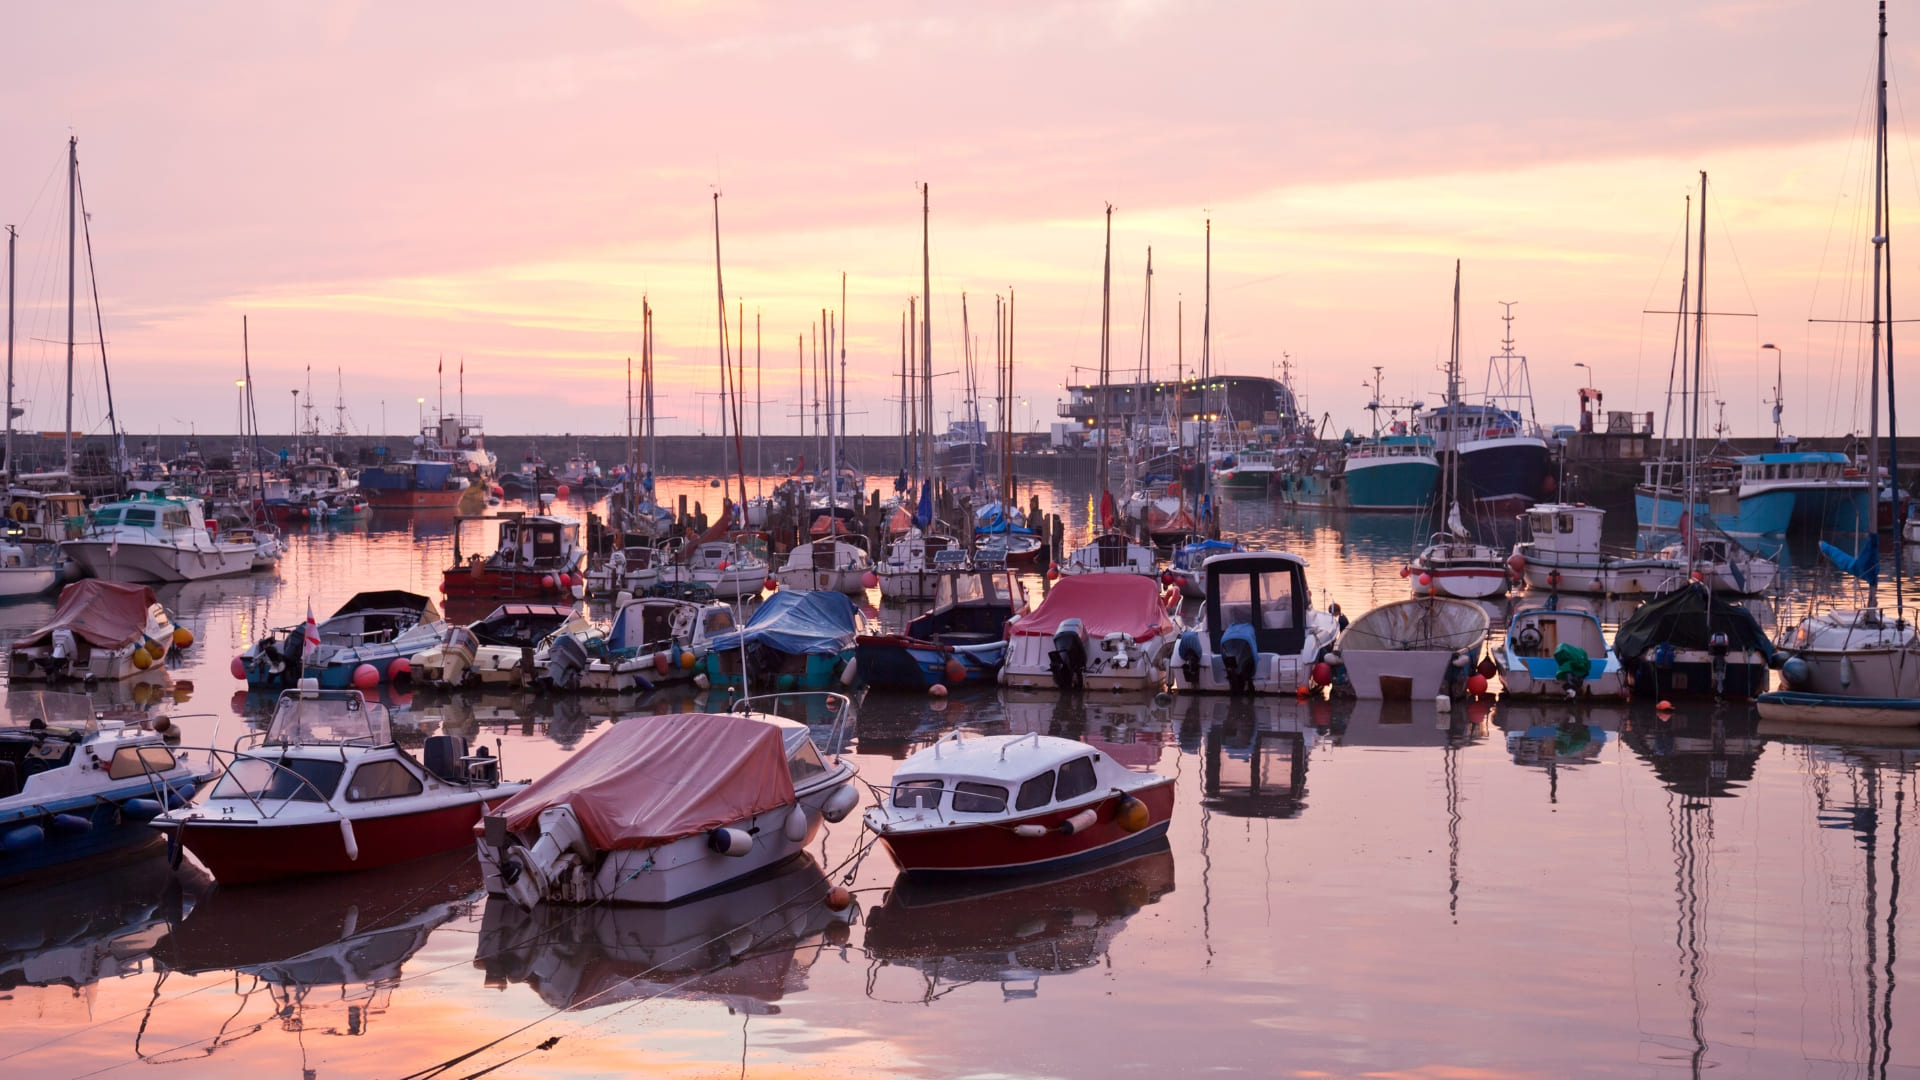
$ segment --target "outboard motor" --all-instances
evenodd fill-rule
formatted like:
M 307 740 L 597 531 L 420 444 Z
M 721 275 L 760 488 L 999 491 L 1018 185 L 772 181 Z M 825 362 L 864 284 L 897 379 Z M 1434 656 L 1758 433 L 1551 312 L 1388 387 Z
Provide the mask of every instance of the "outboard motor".
M 1716 698 L 1724 696 L 1728 654 L 1731 650 L 1728 636 L 1724 633 L 1714 633 L 1710 639 L 1709 650 L 1711 661 L 1714 690 Z
M 549 650 L 547 670 L 548 681 L 555 689 L 571 691 L 578 688 L 582 674 L 589 661 L 586 649 L 576 637 L 569 635 L 556 638 Z
M 79 656 L 78 643 L 72 630 L 63 628 L 53 631 L 50 662 L 48 666 L 49 677 L 74 674 L 74 666 Z
M 1062 621 L 1053 638 L 1053 647 L 1049 654 L 1049 669 L 1055 685 L 1061 689 L 1081 689 L 1084 685 L 1084 675 L 1087 658 L 1087 651 L 1082 620 L 1071 618 Z
M 1178 655 L 1184 671 L 1185 678 L 1189 686 L 1197 689 L 1199 685 L 1202 657 L 1198 634 L 1192 631 L 1185 631 L 1180 637 L 1178 647 Z
M 1221 655 L 1230 693 L 1237 694 L 1247 694 L 1253 691 L 1257 670 L 1258 656 L 1252 628 L 1244 624 L 1236 624 L 1223 633 L 1220 647 Z

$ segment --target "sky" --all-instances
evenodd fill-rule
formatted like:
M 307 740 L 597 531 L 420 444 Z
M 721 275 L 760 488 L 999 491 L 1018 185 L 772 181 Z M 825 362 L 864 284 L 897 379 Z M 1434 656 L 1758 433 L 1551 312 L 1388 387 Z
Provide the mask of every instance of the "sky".
M 1577 385 L 1596 384 L 1611 409 L 1663 410 L 1675 330 L 1678 297 L 1688 198 L 1708 171 L 1707 274 L 1709 415 L 1736 434 L 1767 433 L 1778 362 L 1789 434 L 1866 430 L 1866 353 L 1858 327 L 1808 320 L 1865 318 L 1875 18 L 1872 2 L 1331 3 L 1150 0 L 927 2 L 254 3 L 31 5 L 10 12 L 9 58 L 0 81 L 0 221 L 18 224 L 16 381 L 30 429 L 61 428 L 66 334 L 66 138 L 77 135 L 100 315 L 80 263 L 75 428 L 103 431 L 102 326 L 118 416 L 133 433 L 235 430 L 244 316 L 262 430 L 285 431 L 308 384 L 329 428 L 338 398 L 353 432 L 405 434 L 444 391 L 497 433 L 623 432 L 627 357 L 639 357 L 642 298 L 653 306 L 662 432 L 717 431 L 716 191 L 728 317 L 744 306 L 748 368 L 760 356 L 759 421 L 768 432 L 794 430 L 800 347 L 824 307 L 844 312 L 851 430 L 894 432 L 902 316 L 921 287 L 921 190 L 930 189 L 933 353 L 943 416 L 963 394 L 962 298 L 991 388 L 995 296 L 1014 295 L 1015 427 L 1044 430 L 1065 390 L 1099 369 L 1104 209 L 1112 205 L 1111 366 L 1129 376 L 1143 364 L 1146 250 L 1153 248 L 1153 372 L 1194 366 L 1207 345 L 1216 373 L 1277 374 L 1286 361 L 1310 411 L 1335 430 L 1364 427 L 1374 366 L 1387 398 L 1439 401 L 1450 332 L 1453 261 L 1461 260 L 1464 384 L 1479 391 L 1510 300 L 1540 422 L 1573 420 Z M 1920 3 L 1890 10 L 1892 230 L 1896 316 L 1917 309 L 1900 241 L 1920 194 L 1901 81 L 1920 91 Z M 1212 222 L 1210 319 L 1205 265 Z

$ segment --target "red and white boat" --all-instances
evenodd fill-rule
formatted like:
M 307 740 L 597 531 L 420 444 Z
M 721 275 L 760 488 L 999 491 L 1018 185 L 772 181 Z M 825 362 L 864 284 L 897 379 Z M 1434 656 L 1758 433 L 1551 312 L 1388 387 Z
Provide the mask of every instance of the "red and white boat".
M 299 689 L 282 693 L 268 732 L 245 735 L 230 754 L 226 770 L 205 800 L 155 817 L 153 826 L 169 833 L 170 854 L 177 858 L 182 844 L 224 885 L 383 867 L 469 845 L 484 809 L 516 794 L 527 785 L 498 781 L 498 760 L 483 751 L 469 757 L 464 737 L 443 734 L 427 737 L 421 762 L 393 741 L 387 710 L 354 690 L 321 690 L 314 679 L 302 679 Z
M 576 586 L 584 592 L 583 553 L 579 543 L 579 521 L 571 516 L 502 514 L 497 551 L 484 558 L 476 553 L 461 563 L 456 543 L 455 565 L 444 571 L 442 589 L 450 602 L 467 601 L 549 600 L 574 594 Z
M 1166 835 L 1175 793 L 1174 778 L 1128 769 L 1097 748 L 1078 741 L 1036 734 L 965 737 L 957 730 L 901 762 L 881 803 L 866 810 L 864 820 L 903 871 L 918 873 L 1028 872 L 1113 855 Z
M 1009 645 L 1001 676 L 1002 684 L 1017 689 L 1064 689 L 1154 691 L 1164 687 L 1180 627 L 1169 614 L 1169 605 L 1178 605 L 1178 589 L 1170 585 L 1164 594 L 1157 580 L 1130 574 L 1088 574 L 1062 578 L 1053 584 L 1038 607 L 1007 622 Z

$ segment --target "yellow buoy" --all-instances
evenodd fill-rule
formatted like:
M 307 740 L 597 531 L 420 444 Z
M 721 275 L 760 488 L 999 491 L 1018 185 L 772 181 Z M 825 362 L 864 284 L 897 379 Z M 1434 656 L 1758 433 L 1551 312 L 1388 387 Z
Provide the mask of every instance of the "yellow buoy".
M 151 667 L 153 660 L 143 646 L 135 649 L 132 653 L 130 659 L 136 669 L 144 671 Z
M 194 636 L 188 628 L 183 626 L 174 628 L 172 636 L 172 641 L 175 648 L 184 649 L 190 647 L 194 641 Z
M 1117 810 L 1115 819 L 1119 825 L 1129 833 L 1141 831 L 1149 825 L 1151 816 L 1144 802 L 1130 795 L 1123 797 Z
M 690 650 L 682 652 L 680 659 L 680 666 L 684 669 L 690 669 L 695 666 L 696 658 Z

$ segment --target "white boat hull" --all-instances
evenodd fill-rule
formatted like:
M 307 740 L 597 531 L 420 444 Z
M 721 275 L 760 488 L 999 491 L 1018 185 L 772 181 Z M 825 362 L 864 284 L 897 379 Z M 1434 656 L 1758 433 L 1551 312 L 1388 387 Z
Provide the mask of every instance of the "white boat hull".
M 1088 658 L 1082 677 L 1084 689 L 1091 691 L 1156 691 L 1166 686 L 1169 663 L 1178 634 L 1170 632 L 1144 641 L 1125 644 L 1124 650 L 1108 647 L 1106 642 L 1099 640 L 1088 641 Z M 1002 668 L 1002 683 L 1014 689 L 1056 689 L 1049 658 L 1053 648 L 1052 635 L 1016 634 L 1010 640 L 1006 660 Z
M 88 576 L 129 583 L 164 583 L 195 581 L 252 572 L 255 555 L 254 545 L 222 545 L 209 549 L 186 549 L 170 546 L 121 542 L 116 553 L 107 541 L 77 540 L 64 543 L 62 547 Z
M 935 599 L 937 584 L 943 573 L 930 570 L 904 571 L 898 570 L 892 571 L 882 568 L 877 573 L 882 599 L 892 601 L 930 601 Z
M 1428 650 L 1343 650 L 1341 654 L 1349 681 L 1357 697 L 1364 700 L 1403 699 L 1431 701 L 1442 693 L 1453 657 L 1452 651 Z
M 864 578 L 868 570 L 851 568 L 836 570 L 812 569 L 793 569 L 780 571 L 775 577 L 782 587 L 796 591 L 835 591 L 854 597 L 864 597 L 866 593 Z
M 1860 698 L 1920 698 L 1920 654 L 1890 646 L 1881 648 L 1855 650 L 1844 654 L 1832 651 L 1801 650 L 1793 654 L 1806 663 L 1808 677 L 1805 687 L 1795 687 L 1815 694 L 1838 695 Z
M 0 567 L 0 598 L 6 598 L 38 595 L 52 590 L 60 582 L 60 567 L 51 564 L 43 566 Z
M 1529 557 L 1522 575 L 1531 587 L 1573 593 L 1618 596 L 1650 596 L 1671 590 L 1686 576 L 1681 568 L 1660 561 L 1648 560 L 1622 560 L 1603 563 L 1577 562 L 1562 565 L 1537 561 Z

